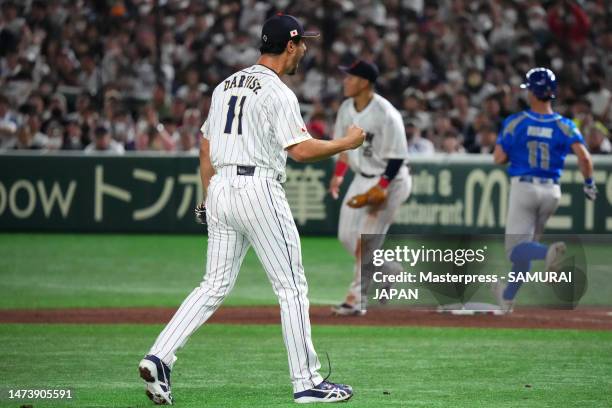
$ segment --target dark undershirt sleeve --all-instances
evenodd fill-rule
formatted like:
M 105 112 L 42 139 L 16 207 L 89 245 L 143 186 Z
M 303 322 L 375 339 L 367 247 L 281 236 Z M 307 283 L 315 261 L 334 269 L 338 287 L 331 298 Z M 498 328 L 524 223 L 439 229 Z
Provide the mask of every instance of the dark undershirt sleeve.
M 403 159 L 389 159 L 383 176 L 388 180 L 391 181 L 395 178 L 399 171 L 404 161 Z

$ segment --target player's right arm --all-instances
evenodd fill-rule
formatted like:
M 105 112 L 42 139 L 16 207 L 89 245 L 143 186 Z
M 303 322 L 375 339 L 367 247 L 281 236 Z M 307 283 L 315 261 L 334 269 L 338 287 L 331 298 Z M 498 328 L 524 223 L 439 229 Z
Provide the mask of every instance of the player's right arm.
M 344 181 L 344 177 L 349 168 L 349 163 L 348 153 L 342 151 L 338 156 L 335 166 L 333 175 L 331 179 L 328 191 L 329 191 L 333 199 L 338 199 L 340 187 Z M 334 138 L 338 138 L 343 135 L 350 124 L 350 120 L 346 114 L 349 103 L 353 103 L 348 99 L 343 102 L 338 110 L 333 132 Z
M 215 173 L 214 169 L 210 160 L 210 146 L 207 134 L 203 133 L 204 136 L 201 141 L 199 154 L 200 164 L 200 175 L 203 188 L 203 200 L 196 206 L 195 211 L 196 222 L 202 224 L 207 224 L 206 210 L 205 201 L 210 180 Z M 204 125 L 202 129 L 204 129 Z
M 203 188 L 203 194 L 202 201 L 196 206 L 195 211 L 196 222 L 202 224 L 207 224 L 205 203 L 208 188 L 211 179 L 215 172 L 210 159 L 210 143 L 209 141 L 210 129 L 208 125 L 208 120 L 206 120 L 200 129 L 203 137 L 200 142 L 199 156 L 200 168 L 200 175 Z
M 583 175 L 585 180 L 592 178 L 593 172 L 593 164 L 592 159 L 590 154 L 587 150 L 584 144 L 577 142 L 571 145 L 572 150 L 577 157 L 578 161 L 578 165 L 580 170 Z
M 215 172 L 210 159 L 210 141 L 206 138 L 202 138 L 200 146 L 199 154 L 200 164 L 200 175 L 204 193 L 204 197 L 206 197 L 208 187 L 210 183 L 210 180 L 215 173 Z
M 593 162 L 590 154 L 583 143 L 579 142 L 571 143 L 571 149 L 577 157 L 579 168 L 584 178 L 584 192 L 587 198 L 591 200 L 595 200 L 597 196 L 597 188 L 592 178 L 593 174 Z
M 363 142 L 365 138 L 365 133 L 362 128 L 354 125 L 350 125 L 345 135 L 341 138 L 327 141 L 311 138 L 287 147 L 286 149 L 290 157 L 296 161 L 301 162 L 310 162 L 319 161 L 333 156 L 339 153 L 359 147 Z
M 279 143 L 284 147 L 291 158 L 299 162 L 311 162 L 323 160 L 341 152 L 359 147 L 363 143 L 365 136 L 363 129 L 353 125 L 348 128 L 343 137 L 329 141 L 314 139 L 306 132 L 306 127 L 301 116 L 297 97 L 287 88 L 286 92 L 273 94 L 274 98 L 270 99 L 273 131 Z
M 208 118 L 202 126 L 200 130 L 202 135 L 199 152 L 200 170 L 200 174 L 204 195 L 203 199 L 205 199 L 207 195 L 207 190 L 210 183 L 210 180 L 215 173 L 214 168 L 212 165 L 210 157 L 210 128 Z M 209 118 L 211 113 L 209 112 Z

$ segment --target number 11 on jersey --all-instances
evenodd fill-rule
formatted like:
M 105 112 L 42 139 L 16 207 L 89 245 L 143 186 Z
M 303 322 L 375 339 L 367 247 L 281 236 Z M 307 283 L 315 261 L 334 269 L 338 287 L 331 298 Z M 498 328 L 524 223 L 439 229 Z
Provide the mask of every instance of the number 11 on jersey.
M 224 132 L 226 134 L 231 134 L 232 132 L 233 123 L 235 118 L 235 113 L 238 96 L 232 95 L 228 103 L 228 109 L 225 127 Z M 237 134 L 242 136 L 242 112 L 243 106 L 245 102 L 246 96 L 243 96 L 240 100 L 238 108 L 238 125 Z
M 528 141 L 527 144 L 529 152 L 529 164 L 531 168 L 538 167 L 547 171 L 549 168 L 550 155 L 549 152 L 549 146 L 547 143 L 535 141 Z M 540 152 L 540 165 L 538 166 L 538 153 L 537 155 L 538 149 Z

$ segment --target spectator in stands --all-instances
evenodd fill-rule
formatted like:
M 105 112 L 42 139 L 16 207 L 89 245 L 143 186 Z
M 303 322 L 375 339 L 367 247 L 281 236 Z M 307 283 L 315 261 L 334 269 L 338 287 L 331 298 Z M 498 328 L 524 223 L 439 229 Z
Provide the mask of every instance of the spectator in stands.
M 18 150 L 36 150 L 45 149 L 47 138 L 42 136 L 41 134 L 33 131 L 27 124 L 20 127 L 17 132 L 16 137 L 9 143 L 8 148 Z
M 136 142 L 136 149 L 140 151 L 173 151 L 175 148 L 175 142 L 168 133 L 163 125 L 161 123 L 156 126 L 150 126 L 143 132 L 138 135 Z
M 472 124 L 478 112 L 478 110 L 470 105 L 469 100 L 469 94 L 465 91 L 461 91 L 452 96 L 453 105 L 453 109 L 449 113 L 451 118 L 458 120 L 461 125 L 460 130 L 466 130 Z
M 476 135 L 475 139 L 475 143 L 469 148 L 467 150 L 468 153 L 485 154 L 492 154 L 496 144 L 497 136 L 497 131 L 492 125 L 487 125 L 480 128 Z
M 0 149 L 7 148 L 10 144 L 14 143 L 18 126 L 18 119 L 16 114 L 10 110 L 10 105 L 8 99 L 4 95 L 0 94 Z
M 115 114 L 111 123 L 110 124 L 110 131 L 113 139 L 124 146 L 125 150 L 131 151 L 136 150 L 136 132 L 135 125 L 130 114 L 127 110 L 123 109 L 118 111 Z
M 570 116 L 576 125 L 585 136 L 588 132 L 588 131 L 594 122 L 594 118 L 592 113 L 591 104 L 589 101 L 583 98 L 579 98 L 571 102 L 570 111 Z
M 584 46 L 588 38 L 590 23 L 588 16 L 582 8 L 572 0 L 557 0 L 552 7 L 549 8 L 548 15 L 548 24 L 551 31 L 555 36 L 558 43 L 567 45 L 572 52 L 578 52 L 580 48 Z
M 200 124 L 207 117 L 212 89 L 235 69 L 250 64 L 257 54 L 260 29 L 265 18 L 278 11 L 297 14 L 306 25 L 320 28 L 326 38 L 311 45 L 296 76 L 288 78 L 306 114 L 319 110 L 311 107 L 323 99 L 320 128 L 331 129 L 340 94 L 338 66 L 362 57 L 377 63 L 381 69 L 379 92 L 401 109 L 406 123 L 411 122 L 441 150 L 445 132 L 453 127 L 468 150 L 478 149 L 475 139 L 483 123 L 499 126 L 501 118 L 524 107 L 524 96 L 517 88 L 529 67 L 537 65 L 551 66 L 564 80 L 556 101 L 556 109 L 566 113 L 574 100 L 588 100 L 592 107 L 592 116 L 607 128 L 612 128 L 611 97 L 612 30 L 609 23 L 609 1 L 587 2 L 556 0 L 546 2 L 470 1 L 361 1 L 325 2 L 317 0 L 308 3 L 249 0 L 208 2 L 199 0 L 160 2 L 161 17 L 157 26 L 152 2 L 134 1 L 98 2 L 0 0 L 0 88 L 9 102 L 9 112 L 16 112 L 15 130 L 28 120 L 19 108 L 28 103 L 42 125 L 33 134 L 47 134 L 54 107 L 61 107 L 62 118 L 54 117 L 63 127 L 67 120 L 76 120 L 81 128 L 81 137 L 85 143 L 99 124 L 108 128 L 115 140 L 132 149 L 138 137 L 116 129 L 113 122 L 117 116 L 126 124 L 128 115 L 137 124 L 132 133 L 139 136 L 168 115 L 181 130 L 187 109 L 200 111 Z M 452 120 L 451 127 L 441 131 L 433 119 L 443 114 Z M 142 108 L 152 103 L 155 117 Z
M 407 88 L 403 94 L 403 109 L 401 112 L 405 123 L 411 122 L 415 124 L 415 126 L 421 129 L 428 129 L 431 125 L 431 115 L 425 109 L 425 99 L 423 94 L 420 90 L 412 88 Z
M 185 85 L 181 86 L 176 93 L 176 97 L 180 98 L 185 101 L 187 106 L 194 107 L 198 105 L 202 99 L 203 95 L 210 90 L 209 86 L 199 81 L 199 72 L 194 68 L 190 68 L 185 75 L 186 81 Z
M 136 126 L 137 137 L 141 134 L 146 132 L 151 127 L 156 127 L 160 124 L 159 117 L 155 109 L 152 104 L 146 104 L 141 108 L 140 112 Z
M 489 123 L 494 126 L 496 130 L 500 130 L 502 125 L 504 116 L 501 110 L 500 95 L 498 94 L 494 94 L 487 97 L 484 102 L 484 112 L 486 116 Z
M 25 119 L 24 124 L 27 125 L 28 132 L 31 134 L 32 145 L 42 149 L 46 149 L 49 139 L 47 135 L 42 130 L 42 125 L 40 116 L 35 113 L 29 113 L 25 115 Z M 25 107 L 31 111 L 32 107 Z M 24 133 L 24 142 L 26 139 Z
M 180 137 L 178 129 L 179 129 L 173 118 L 169 117 L 165 117 L 167 118 L 163 118 L 161 122 L 165 131 L 173 142 L 176 144 L 176 141 L 178 141 Z
M 187 104 L 182 98 L 176 97 L 173 101 L 171 106 L 170 115 L 172 119 L 179 127 L 182 125 L 182 121 L 185 113 L 187 109 Z
M 320 139 L 329 139 L 331 138 L 328 131 L 325 119 L 326 119 L 325 115 L 323 111 L 319 111 L 312 114 L 310 118 L 306 124 L 307 129 L 311 135 L 315 138 Z
M 74 118 L 66 122 L 65 133 L 61 150 L 82 150 L 86 147 L 86 142 L 83 137 L 82 129 L 79 125 L 78 121 Z
M 181 128 L 178 132 L 179 137 L 176 143 L 176 150 L 180 152 L 197 153 L 199 150 L 196 144 L 196 139 L 193 133 L 187 128 Z
M 124 153 L 124 149 L 123 145 L 112 139 L 111 135 L 108 129 L 102 126 L 97 126 L 94 131 L 94 139 L 92 143 L 85 147 L 84 152 L 89 154 L 94 153 L 103 153 L 122 154 Z
M 433 128 L 431 130 L 427 135 L 427 138 L 432 141 L 437 150 L 444 150 L 442 144 L 447 135 L 451 134 L 455 135 L 458 141 L 460 137 L 457 130 L 453 125 L 451 119 L 444 113 L 442 112 L 437 114 L 434 120 Z
M 612 151 L 612 145 L 609 138 L 609 130 L 600 122 L 596 122 L 588 131 L 586 139 L 586 143 L 591 154 L 610 154 Z
M 408 150 L 410 154 L 417 155 L 429 155 L 434 153 L 435 149 L 433 143 L 429 140 L 422 137 L 420 128 L 416 126 L 415 122 L 407 122 L 405 126 L 406 137 L 408 144 Z
M 47 142 L 45 147 L 49 150 L 60 150 L 64 143 L 64 127 L 60 121 L 56 120 L 50 120 L 46 126 L 46 133 L 48 136 Z
M 78 75 L 78 83 L 83 91 L 90 95 L 97 95 L 102 88 L 103 84 L 102 79 L 102 74 L 96 63 L 96 59 L 94 55 L 88 52 L 83 55 L 80 59 L 80 71 Z
M 441 147 L 441 152 L 449 154 L 461 153 L 466 152 L 461 144 L 459 136 L 457 132 L 452 130 L 448 130 L 443 136 Z
M 199 110 L 194 108 L 191 108 L 186 110 L 183 116 L 182 126 L 180 126 L 179 131 L 185 130 L 192 134 L 197 142 L 196 145 L 199 145 L 200 129 L 203 123 L 202 116 Z
M 170 105 L 171 107 L 170 99 L 167 95 L 164 86 L 163 82 L 157 82 L 154 87 L 153 92 L 152 104 L 159 118 L 165 118 L 170 116 Z
M 38 92 L 32 92 L 29 96 L 27 100 L 26 104 L 32 112 L 40 117 L 48 116 L 49 112 L 48 111 L 47 103 L 44 101 L 48 98 L 42 96 L 42 94 Z
M 590 91 L 584 97 L 591 103 L 591 110 L 595 119 L 607 123 L 612 107 L 612 92 L 605 87 L 605 70 L 601 65 L 594 63 L 590 66 L 588 73 Z

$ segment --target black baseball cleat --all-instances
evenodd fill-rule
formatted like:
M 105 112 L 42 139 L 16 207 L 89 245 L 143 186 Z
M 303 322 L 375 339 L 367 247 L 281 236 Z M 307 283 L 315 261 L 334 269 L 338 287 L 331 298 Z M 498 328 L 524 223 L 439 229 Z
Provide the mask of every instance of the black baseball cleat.
M 346 303 L 342 303 L 342 304 L 335 306 L 331 308 L 333 314 L 337 316 L 362 316 L 366 314 L 366 310 L 361 309 L 357 306 Z
M 170 374 L 171 372 L 170 368 L 156 356 L 152 355 L 148 355 L 139 363 L 139 370 L 140 376 L 145 382 L 145 392 L 148 398 L 154 403 L 158 405 L 172 405 L 173 400 L 171 392 Z
M 352 387 L 348 385 L 331 383 L 331 382 L 325 380 L 314 388 L 299 392 L 294 394 L 294 401 L 297 403 L 328 403 L 348 401 L 352 397 L 353 393 Z

